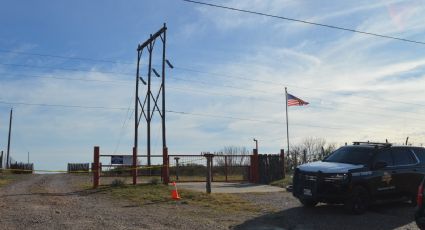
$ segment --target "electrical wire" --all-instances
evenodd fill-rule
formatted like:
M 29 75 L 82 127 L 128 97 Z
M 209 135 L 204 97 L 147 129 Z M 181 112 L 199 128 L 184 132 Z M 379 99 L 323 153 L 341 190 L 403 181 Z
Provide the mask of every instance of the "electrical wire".
M 362 34 L 376 37 L 390 39 L 405 42 L 414 43 L 416 44 L 425 45 L 425 42 L 408 39 L 392 36 L 384 35 L 376 33 L 364 31 L 348 28 L 337 26 L 327 24 L 311 22 L 309 21 L 292 18 L 275 15 L 260 12 L 256 11 L 242 9 L 215 4 L 198 1 L 190 0 L 181 0 L 181 1 L 207 6 L 223 9 L 240 12 L 263 16 L 284 20 L 290 21 L 322 27 L 339 30 Z
M 45 66 L 39 66 L 22 64 L 6 63 L 0 63 L 0 65 L 9 66 L 19 67 L 34 68 L 46 69 L 59 70 L 67 71 L 80 72 L 100 73 L 107 74 L 111 74 L 128 75 L 135 76 L 135 74 L 131 73 L 122 72 L 108 71 L 102 71 L 90 70 L 86 70 L 71 68 L 64 68 Z
M 136 63 L 121 62 L 119 61 L 106 60 L 102 59 L 98 59 L 79 57 L 64 56 L 58 55 L 54 55 L 37 53 L 33 53 L 16 51 L 8 50 L 4 49 L 0 49 L 0 52 L 5 53 L 11 53 L 15 54 L 24 55 L 39 56 L 44 57 L 57 58 L 71 60 L 87 61 L 94 62 L 101 62 L 119 64 L 121 64 L 132 65 Z

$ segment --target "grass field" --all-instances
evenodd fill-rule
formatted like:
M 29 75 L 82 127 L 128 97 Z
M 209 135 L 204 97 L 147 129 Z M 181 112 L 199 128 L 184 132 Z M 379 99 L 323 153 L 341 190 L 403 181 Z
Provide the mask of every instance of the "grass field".
M 140 206 L 151 204 L 174 204 L 177 202 L 175 201 L 171 199 L 171 191 L 173 187 L 160 184 L 155 185 L 153 184 L 141 184 L 136 186 L 126 185 L 116 187 L 110 186 L 102 186 L 101 189 L 105 189 L 107 193 L 118 199 L 122 199 L 123 198 L 131 201 Z M 258 207 L 246 201 L 235 195 L 229 194 L 209 194 L 185 190 L 178 190 L 181 200 L 178 202 L 183 205 L 193 205 L 213 209 L 217 211 L 228 212 L 251 211 L 255 212 L 260 210 Z
M 0 187 L 5 185 L 9 183 L 13 180 L 13 176 L 10 174 L 4 173 L 0 173 Z
M 274 186 L 283 187 L 281 188 L 286 188 L 286 186 L 291 185 L 292 185 L 292 174 L 288 174 L 290 173 L 286 174 L 285 178 L 283 179 L 271 182 L 270 185 Z

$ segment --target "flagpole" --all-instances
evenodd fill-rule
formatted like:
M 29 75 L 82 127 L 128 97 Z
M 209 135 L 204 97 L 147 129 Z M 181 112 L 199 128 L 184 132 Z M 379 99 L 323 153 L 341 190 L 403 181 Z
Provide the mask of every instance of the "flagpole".
M 288 118 L 288 100 L 287 87 L 285 87 L 285 93 L 286 109 L 286 123 L 287 139 L 287 156 L 289 156 L 289 133 Z

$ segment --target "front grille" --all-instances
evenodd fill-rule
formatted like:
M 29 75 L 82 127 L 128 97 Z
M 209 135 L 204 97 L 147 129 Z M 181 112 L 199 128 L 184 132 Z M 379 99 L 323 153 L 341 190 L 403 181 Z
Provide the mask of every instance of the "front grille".
M 307 188 L 312 189 L 316 186 L 318 178 L 316 173 L 312 173 L 308 172 L 299 171 L 299 177 L 298 175 L 299 181 L 298 186 L 299 184 L 300 189 Z
M 346 187 L 341 183 L 341 180 L 337 180 L 332 177 L 331 178 L 332 174 L 328 174 L 319 172 L 308 172 L 299 170 L 294 174 L 295 178 L 293 186 L 293 191 L 295 196 L 304 196 L 305 194 L 304 190 L 307 189 L 311 190 L 312 197 L 324 197 L 324 196 L 333 198 L 341 195 Z
M 317 176 L 313 175 L 304 175 L 304 180 L 309 181 L 316 181 L 317 180 Z

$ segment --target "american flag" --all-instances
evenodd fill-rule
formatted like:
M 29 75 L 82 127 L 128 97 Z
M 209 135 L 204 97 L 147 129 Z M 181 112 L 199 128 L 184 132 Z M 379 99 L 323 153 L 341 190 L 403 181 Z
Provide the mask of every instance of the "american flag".
M 302 100 L 290 94 L 287 94 L 287 102 L 288 106 L 299 106 L 308 105 L 309 103 Z

